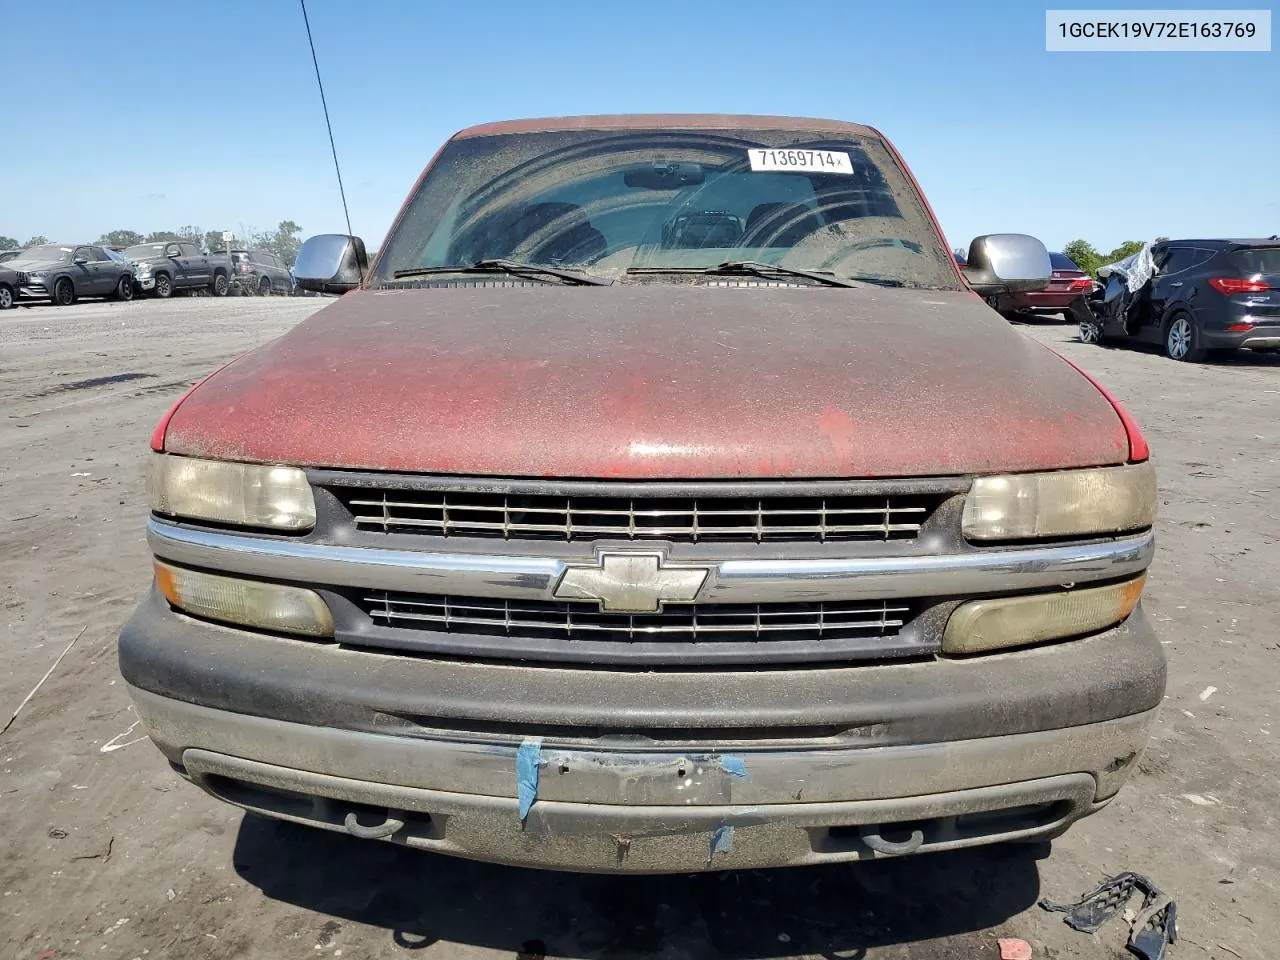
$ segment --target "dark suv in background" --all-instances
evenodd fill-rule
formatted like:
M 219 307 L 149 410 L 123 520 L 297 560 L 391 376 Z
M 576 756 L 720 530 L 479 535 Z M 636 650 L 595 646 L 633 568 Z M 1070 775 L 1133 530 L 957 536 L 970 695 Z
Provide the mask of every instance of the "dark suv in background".
M 1090 342 L 1124 340 L 1160 344 L 1171 359 L 1193 362 L 1204 359 L 1212 352 L 1245 348 L 1261 352 L 1280 351 L 1280 236 L 1263 239 L 1169 240 L 1150 248 L 1157 272 L 1133 297 L 1134 302 L 1124 312 L 1099 310 L 1097 322 L 1081 324 L 1081 339 Z
M 1049 253 L 1052 270 L 1051 279 L 1044 290 L 1019 292 L 988 297 L 987 303 L 1007 318 L 1011 318 L 1018 314 L 1047 315 L 1061 314 L 1064 320 L 1069 322 L 1077 320 L 1070 307 L 1073 302 L 1088 295 L 1093 288 L 1093 282 L 1085 272 L 1081 271 L 1075 262 L 1062 253 L 1053 252 Z
M 258 249 L 232 250 L 230 254 L 234 264 L 234 281 L 244 294 L 265 296 L 274 293 L 292 294 L 294 286 L 292 275 L 281 257 L 270 251 Z

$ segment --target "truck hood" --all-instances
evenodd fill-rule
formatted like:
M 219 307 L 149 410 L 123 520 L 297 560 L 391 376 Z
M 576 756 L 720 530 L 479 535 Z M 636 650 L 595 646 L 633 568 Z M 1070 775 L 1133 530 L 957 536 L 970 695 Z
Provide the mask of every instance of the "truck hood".
M 491 476 L 671 479 L 898 477 L 1048 469 L 1121 463 L 1128 459 L 1128 437 L 1116 410 L 1092 383 L 1050 350 L 1016 331 L 971 293 L 900 289 L 778 288 L 638 284 L 607 287 L 473 287 L 356 291 L 205 380 L 173 413 L 164 439 L 166 451 L 193 456 L 342 468 Z

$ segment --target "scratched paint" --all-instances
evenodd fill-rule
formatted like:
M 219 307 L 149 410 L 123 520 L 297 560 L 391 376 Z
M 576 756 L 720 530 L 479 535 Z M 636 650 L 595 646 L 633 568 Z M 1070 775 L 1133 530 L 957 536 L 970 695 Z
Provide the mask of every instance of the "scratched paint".
M 1124 462 L 1129 443 L 1118 414 L 1096 387 L 1060 358 L 1025 338 L 969 293 L 880 289 L 705 289 L 656 284 L 608 287 L 445 288 L 351 293 L 288 333 L 209 377 L 171 416 L 165 448 L 181 454 L 331 467 L 522 477 L 681 479 L 893 477 L 1060 468 Z

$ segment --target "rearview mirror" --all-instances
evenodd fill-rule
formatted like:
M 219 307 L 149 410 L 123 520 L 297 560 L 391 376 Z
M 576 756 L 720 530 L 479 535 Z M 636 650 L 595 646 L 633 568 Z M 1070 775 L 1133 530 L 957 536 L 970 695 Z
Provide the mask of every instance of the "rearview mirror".
M 293 275 L 298 286 L 310 292 L 343 294 L 357 287 L 368 272 L 368 257 L 364 243 L 359 237 L 337 234 L 325 234 L 310 237 L 302 244 L 293 268 Z
M 1025 234 L 993 234 L 976 237 L 972 242 L 963 272 L 971 287 L 982 296 L 1044 290 L 1053 274 L 1048 251 L 1040 240 Z
M 655 162 L 650 168 L 644 169 L 630 170 L 624 173 L 624 184 L 629 187 L 657 190 L 674 190 L 684 186 L 700 184 L 704 182 L 705 174 L 700 164 L 689 162 Z

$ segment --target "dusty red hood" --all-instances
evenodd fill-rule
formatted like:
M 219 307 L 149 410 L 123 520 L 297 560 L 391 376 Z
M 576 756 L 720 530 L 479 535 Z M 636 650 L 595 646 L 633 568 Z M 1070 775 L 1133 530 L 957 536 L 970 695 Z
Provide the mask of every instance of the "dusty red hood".
M 1044 347 L 1018 333 L 972 294 L 875 288 L 712 288 L 652 284 L 597 287 L 444 288 L 353 293 L 217 373 L 191 394 L 170 420 L 164 448 L 178 454 L 347 468 L 518 477 L 684 478 L 791 477 L 828 478 L 958 474 L 1121 463 L 1127 458 L 1128 438 L 1113 407 L 1088 380 Z

